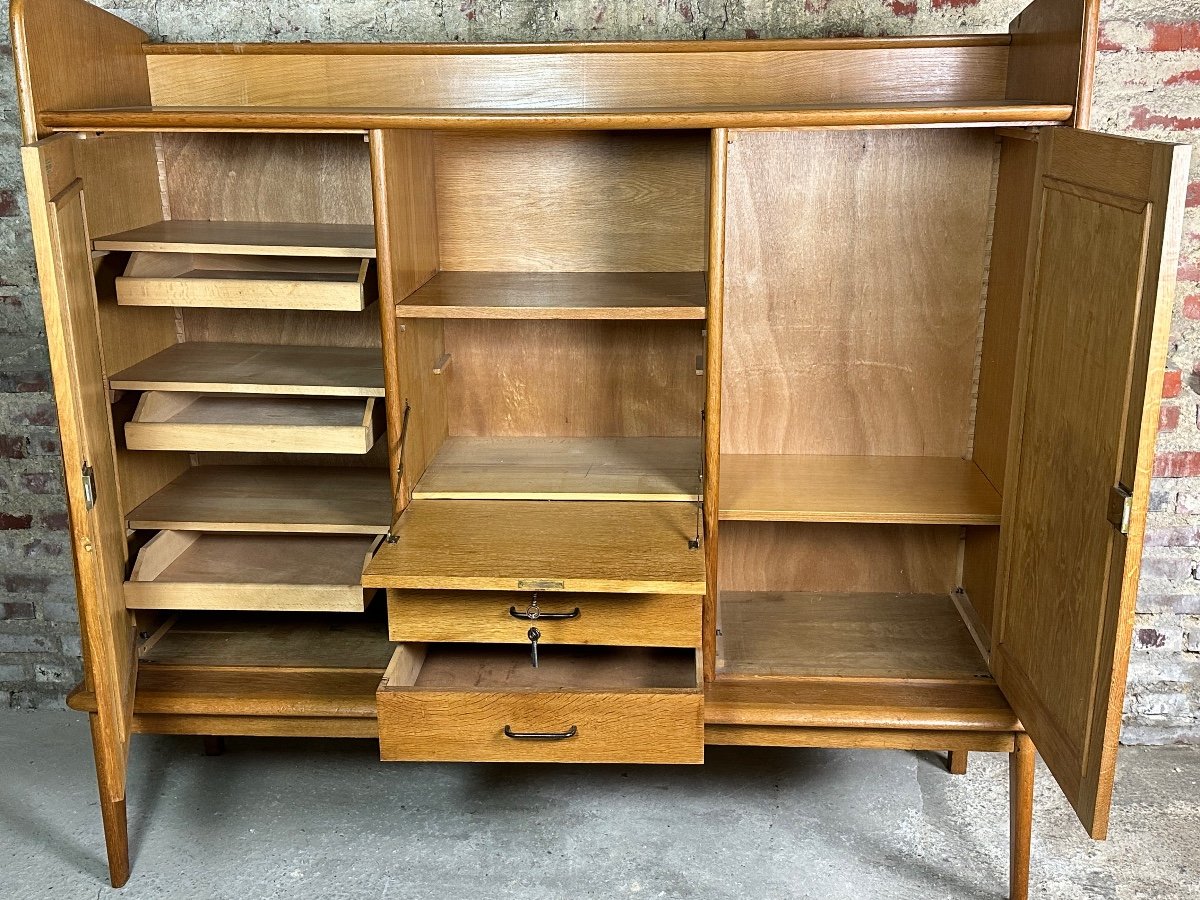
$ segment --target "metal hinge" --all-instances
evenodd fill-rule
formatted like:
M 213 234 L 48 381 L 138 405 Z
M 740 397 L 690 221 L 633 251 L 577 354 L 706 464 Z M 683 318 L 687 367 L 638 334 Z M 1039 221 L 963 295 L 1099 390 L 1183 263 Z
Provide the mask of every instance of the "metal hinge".
M 85 461 L 82 467 L 82 483 L 85 506 L 88 511 L 94 508 L 96 500 L 96 488 L 93 468 Z
M 1107 519 L 1122 534 L 1128 535 L 1129 531 L 1132 508 L 1132 492 L 1122 484 L 1118 484 L 1112 488 L 1109 500 Z

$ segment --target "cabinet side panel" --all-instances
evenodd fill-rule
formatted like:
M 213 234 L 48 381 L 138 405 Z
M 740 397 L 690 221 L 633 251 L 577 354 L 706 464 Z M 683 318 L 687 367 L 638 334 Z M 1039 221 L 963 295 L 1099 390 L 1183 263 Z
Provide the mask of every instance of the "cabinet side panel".
M 38 113 L 44 110 L 147 105 L 151 101 L 146 59 L 141 48 L 148 35 L 121 19 L 82 0 L 13 0 L 10 9 L 12 38 L 24 143 L 31 143 L 50 133 L 38 127 Z
M 724 314 L 722 452 L 766 453 L 961 456 L 967 451 L 994 157 L 992 134 L 963 130 L 921 130 L 732 132 L 729 146 Z
M 1076 108 L 1072 123 L 1077 127 L 1089 126 L 1100 7 L 1099 0 L 1035 0 L 1010 25 L 1012 40 L 1007 77 L 1006 95 L 1008 99 L 1074 104 Z

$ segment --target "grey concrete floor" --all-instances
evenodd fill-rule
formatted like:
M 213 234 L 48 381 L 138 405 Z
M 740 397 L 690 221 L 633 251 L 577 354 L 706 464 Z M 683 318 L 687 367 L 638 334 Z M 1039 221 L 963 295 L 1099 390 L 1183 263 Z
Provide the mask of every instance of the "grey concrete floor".
M 136 736 L 130 765 L 129 820 L 135 874 L 120 893 L 108 888 L 86 719 L 73 712 L 0 713 L 0 899 L 127 897 L 200 900 L 302 897 L 335 900 L 343 898 L 794 898 L 1003 898 L 1006 892 L 1007 772 L 1003 755 L 974 754 L 967 776 L 949 776 L 937 754 L 902 752 L 708 748 L 704 767 L 380 764 L 373 742 L 231 738 L 225 756 L 204 758 L 198 738 Z M 1123 749 L 1110 840 L 1090 842 L 1045 770 L 1040 768 L 1034 828 L 1034 896 L 1044 898 L 1197 898 L 1200 891 L 1200 751 L 1181 748 Z

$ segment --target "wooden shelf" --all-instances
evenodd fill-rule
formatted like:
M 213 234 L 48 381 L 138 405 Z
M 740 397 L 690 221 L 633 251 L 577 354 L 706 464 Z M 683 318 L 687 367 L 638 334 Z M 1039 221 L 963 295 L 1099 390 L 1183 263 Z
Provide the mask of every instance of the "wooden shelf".
M 796 592 L 721 592 L 719 599 L 718 678 L 795 677 L 940 680 L 971 681 L 990 677 L 988 667 L 949 595 L 800 593 Z
M 717 681 L 706 684 L 704 714 L 706 725 L 759 726 L 847 729 L 901 729 L 1010 732 L 1020 730 L 1019 721 L 998 687 L 990 681 L 973 684 L 951 682 L 913 683 L 843 679 L 782 680 L 762 679 L 755 681 Z
M 142 644 L 139 654 L 138 688 L 134 702 L 134 730 L 188 734 L 242 734 L 375 737 L 375 694 L 393 650 L 382 617 L 332 614 L 242 613 L 235 615 L 199 612 L 176 615 Z M 73 709 L 95 712 L 95 695 L 79 689 L 68 700 Z
M 570 500 L 680 501 L 698 500 L 701 446 L 696 438 L 516 438 L 448 437 L 413 491 L 413 499 Z
M 126 606 L 131 609 L 304 611 L 309 612 L 363 612 L 367 598 L 360 584 L 361 573 L 379 539 L 369 535 L 272 535 L 214 534 L 190 531 L 162 531 L 142 548 L 124 590 Z
M 921 457 L 722 454 L 720 474 L 720 516 L 721 520 L 800 522 L 855 522 L 921 524 L 991 524 L 1000 522 L 1001 497 L 974 462 L 957 458 Z
M 119 390 L 193 391 L 207 393 L 235 393 L 349 397 L 384 397 L 382 356 L 378 348 L 356 348 L 194 342 L 184 342 L 172 346 L 110 377 L 110 387 Z
M 134 509 L 128 516 L 128 528 L 135 529 L 289 533 L 352 534 L 383 534 L 390 528 L 392 514 L 391 493 L 388 473 L 384 469 L 360 467 L 198 466 L 190 469 Z
M 392 530 L 396 542 L 383 545 L 364 572 L 363 584 L 370 587 L 542 591 L 598 591 L 620 593 L 703 593 L 706 587 L 703 549 L 689 550 L 688 541 L 696 535 L 696 507 L 687 503 L 647 503 L 415 500 L 407 508 Z
M 433 129 L 642 129 L 776 128 L 858 126 L 946 126 L 1051 125 L 1071 119 L 1073 105 L 987 101 L 983 102 L 807 105 L 786 106 L 708 105 L 691 107 L 490 109 L 458 108 L 207 106 L 143 106 L 47 111 L 40 115 L 40 125 L 52 131 L 157 132 L 186 131 L 236 131 L 361 132 L 373 129 L 408 128 Z
M 374 226 L 308 223 L 273 223 L 257 222 L 168 220 L 97 238 L 92 242 L 95 250 L 313 257 L 374 258 L 376 254 Z
M 367 454 L 385 429 L 383 406 L 376 398 L 306 397 L 209 394 L 181 391 L 148 391 L 143 394 L 132 418 L 124 427 L 127 449 L 158 450 Z
M 368 278 L 369 260 L 361 258 L 278 257 L 231 254 L 158 253 L 137 251 L 132 253 L 123 275 L 115 279 L 118 305 L 214 308 L 360 311 L 376 298 L 376 279 Z
M 703 272 L 590 272 L 572 273 L 510 272 L 442 272 L 396 305 L 399 317 L 444 318 L 525 319 L 703 320 L 706 315 L 706 284 Z

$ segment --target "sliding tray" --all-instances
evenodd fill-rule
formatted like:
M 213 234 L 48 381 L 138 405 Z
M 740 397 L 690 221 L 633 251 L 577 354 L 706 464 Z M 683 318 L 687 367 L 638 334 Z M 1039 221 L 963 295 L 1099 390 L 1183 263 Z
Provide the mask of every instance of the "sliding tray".
M 389 761 L 696 763 L 703 762 L 703 717 L 701 683 L 695 650 L 559 647 L 546 649 L 537 668 L 531 667 L 528 651 L 521 647 L 486 645 L 436 645 L 404 644 L 397 649 L 377 693 L 381 757 Z
M 128 449 L 153 450 L 320 453 L 366 454 L 385 429 L 383 406 L 372 397 L 360 398 L 238 395 L 183 392 L 145 391 L 132 418 L 124 427 Z
M 120 305 L 266 309 L 361 311 L 376 298 L 375 279 L 368 277 L 370 259 L 253 256 L 225 254 L 135 252 L 130 257 L 124 275 L 116 279 L 117 300 Z
M 365 535 L 253 535 L 173 531 L 161 531 L 142 548 L 124 588 L 127 609 L 212 610 L 240 610 L 310 612 L 362 612 L 372 592 L 365 592 L 360 583 L 362 571 L 382 537 Z

